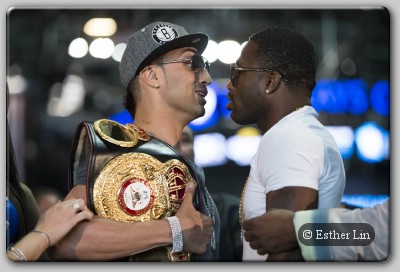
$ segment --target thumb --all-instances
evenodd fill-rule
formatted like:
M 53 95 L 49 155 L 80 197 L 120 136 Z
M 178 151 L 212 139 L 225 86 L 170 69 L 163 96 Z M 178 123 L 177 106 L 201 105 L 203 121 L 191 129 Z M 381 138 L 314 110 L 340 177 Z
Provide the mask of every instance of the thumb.
M 186 184 L 186 185 L 184 198 L 182 204 L 186 202 L 192 203 L 193 201 L 194 194 L 197 184 L 191 181 Z
M 249 230 L 252 222 L 252 219 L 246 219 L 248 220 L 244 220 L 242 224 L 242 229 L 245 231 Z

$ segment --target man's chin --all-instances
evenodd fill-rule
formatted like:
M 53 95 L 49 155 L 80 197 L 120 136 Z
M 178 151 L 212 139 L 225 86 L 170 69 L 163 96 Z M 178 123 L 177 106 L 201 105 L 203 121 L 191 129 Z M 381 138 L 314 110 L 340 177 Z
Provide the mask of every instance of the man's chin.
M 205 113 L 205 108 L 203 107 L 202 106 L 201 111 L 197 117 L 196 118 L 196 119 L 204 116 L 206 112 Z
M 205 114 L 205 110 L 203 107 L 202 110 L 199 112 L 198 112 L 196 116 L 193 116 L 195 117 L 191 120 L 193 121 L 204 116 Z
M 244 120 L 236 115 L 234 115 L 236 114 L 232 111 L 230 116 L 232 120 L 236 123 L 240 125 L 247 125 L 251 124 L 251 122 Z

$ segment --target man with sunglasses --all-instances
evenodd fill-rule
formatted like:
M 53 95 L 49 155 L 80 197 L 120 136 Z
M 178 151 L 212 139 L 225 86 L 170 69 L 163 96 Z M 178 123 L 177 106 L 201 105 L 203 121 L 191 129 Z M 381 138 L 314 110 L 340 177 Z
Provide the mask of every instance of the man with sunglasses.
M 293 30 L 281 27 L 273 27 L 258 32 L 250 37 L 236 63 L 231 66 L 231 79 L 227 86 L 229 91 L 227 109 L 232 110 L 231 117 L 237 124 L 246 125 L 255 123 L 263 133 L 257 152 L 252 160 L 249 176 L 244 186 L 240 203 L 239 216 L 242 225 L 245 220 L 253 218 L 258 221 L 258 225 L 265 224 L 261 215 L 273 209 L 279 208 L 295 211 L 319 208 L 332 208 L 339 207 L 345 184 L 345 172 L 342 159 L 334 139 L 328 131 L 318 120 L 318 114 L 312 106 L 310 101 L 315 82 L 316 69 L 314 47 L 304 36 Z M 261 255 L 255 250 L 251 248 L 248 241 L 252 242 L 251 236 L 243 240 L 243 261 L 288 261 L 301 259 L 301 254 L 298 247 L 291 251 L 277 254 Z M 256 230 L 247 230 L 256 234 Z
M 219 216 L 216 206 L 206 188 L 203 170 L 180 154 L 180 141 L 184 127 L 205 113 L 207 86 L 212 82 L 208 72 L 210 64 L 201 55 L 208 43 L 208 36 L 203 33 L 189 34 L 183 27 L 167 22 L 154 22 L 137 31 L 129 39 L 120 64 L 120 75 L 123 86 L 127 91 L 125 105 L 134 119 L 134 124 L 121 124 L 104 118 L 93 122 L 82 122 L 77 128 L 72 149 L 69 174 L 70 191 L 66 199 L 76 196 L 86 199 L 89 207 L 97 214 L 92 222 L 81 224 L 65 239 L 56 248 L 54 254 L 57 259 L 80 260 L 177 261 L 214 261 L 218 260 Z

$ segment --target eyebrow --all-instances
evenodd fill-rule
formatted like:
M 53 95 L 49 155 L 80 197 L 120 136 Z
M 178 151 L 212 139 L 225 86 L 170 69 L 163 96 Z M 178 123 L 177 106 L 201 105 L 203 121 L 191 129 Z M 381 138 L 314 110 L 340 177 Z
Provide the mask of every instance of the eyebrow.
M 195 49 L 190 48 L 186 48 L 182 53 L 181 55 L 182 55 L 188 52 L 191 52 L 195 54 L 199 54 L 198 53 Z
M 184 52 L 188 51 L 191 52 L 198 53 L 197 50 L 191 48 L 187 48 Z

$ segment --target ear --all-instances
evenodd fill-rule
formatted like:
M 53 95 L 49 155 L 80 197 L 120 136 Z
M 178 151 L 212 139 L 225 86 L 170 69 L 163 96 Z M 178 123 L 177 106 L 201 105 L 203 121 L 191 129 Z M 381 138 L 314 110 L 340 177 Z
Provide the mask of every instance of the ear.
M 266 90 L 269 90 L 269 93 L 271 93 L 275 91 L 278 87 L 281 80 L 281 78 L 280 74 L 274 71 L 273 71 L 269 73 L 269 77 L 266 81 Z
M 149 66 L 147 67 L 141 71 L 139 75 L 141 79 L 144 83 L 145 84 L 152 88 L 159 88 L 159 85 L 156 71 L 153 66 Z

